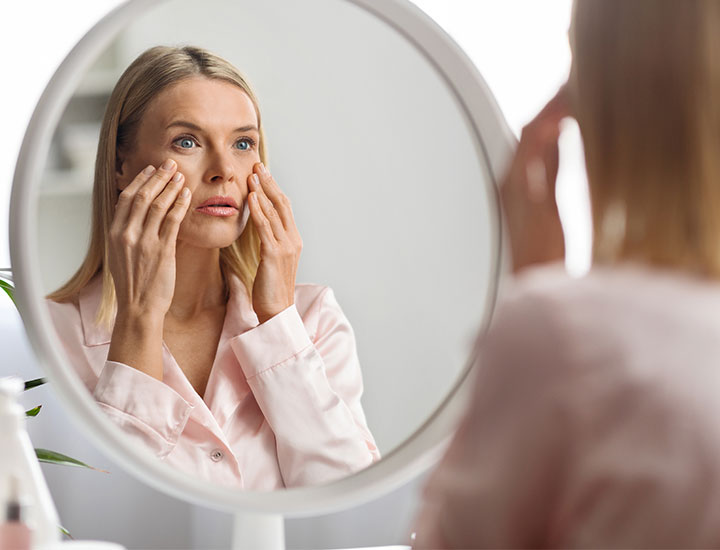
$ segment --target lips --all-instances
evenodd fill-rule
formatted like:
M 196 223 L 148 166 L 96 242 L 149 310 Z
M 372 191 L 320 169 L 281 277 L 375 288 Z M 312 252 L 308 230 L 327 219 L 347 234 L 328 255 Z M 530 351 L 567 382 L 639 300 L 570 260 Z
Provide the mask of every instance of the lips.
M 197 208 L 218 206 L 221 207 L 229 207 L 237 209 L 237 205 L 236 201 L 232 198 L 227 196 L 214 196 L 209 198 L 199 205 Z
M 195 211 L 205 214 L 218 217 L 226 217 L 233 216 L 238 214 L 238 209 L 236 201 L 233 198 L 225 196 L 214 196 L 207 199 L 202 203 L 196 207 Z

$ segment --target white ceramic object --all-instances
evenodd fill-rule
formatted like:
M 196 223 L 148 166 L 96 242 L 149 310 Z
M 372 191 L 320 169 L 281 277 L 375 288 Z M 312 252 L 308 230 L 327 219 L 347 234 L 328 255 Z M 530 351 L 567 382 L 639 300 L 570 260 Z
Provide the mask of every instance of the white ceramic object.
M 21 502 L 25 502 L 29 496 L 29 514 L 22 519 L 31 527 L 33 546 L 41 546 L 58 542 L 60 538 L 59 529 L 60 522 L 47 485 L 26 429 L 26 418 L 25 411 L 20 405 L 19 400 L 24 384 L 22 380 L 16 377 L 0 378 L 0 434 L 2 434 L 2 450 L 0 456 L 0 505 L 5 506 L 4 498 L 10 493 L 8 485 L 12 476 L 19 484 Z
M 103 50 L 115 34 L 136 16 L 159 4 L 163 0 L 132 0 L 107 15 L 77 44 L 56 72 L 42 96 L 29 125 L 18 159 L 12 190 L 10 224 L 11 256 L 15 278 L 18 283 L 17 300 L 32 346 L 41 360 L 55 391 L 97 444 L 125 468 L 150 485 L 175 497 L 208 507 L 238 513 L 300 516 L 327 513 L 359 504 L 391 491 L 419 474 L 435 463 L 444 445 L 452 434 L 465 402 L 467 372 L 431 418 L 401 446 L 368 469 L 329 485 L 262 493 L 215 487 L 170 468 L 132 444 L 106 419 L 67 362 L 43 302 L 39 297 L 43 295 L 39 264 L 30 244 L 37 242 L 34 216 L 39 184 L 53 131 L 65 105 L 98 51 Z M 429 60 L 454 94 L 479 145 L 478 155 L 496 181 L 501 173 L 515 141 L 488 88 L 472 62 L 441 28 L 408 0 L 337 0 L 348 2 L 374 15 L 397 30 Z M 494 191 L 490 190 L 496 234 L 494 240 L 497 278 L 488 292 L 494 296 L 499 275 L 501 242 L 499 209 Z M 483 320 L 484 327 L 490 321 L 492 298 Z

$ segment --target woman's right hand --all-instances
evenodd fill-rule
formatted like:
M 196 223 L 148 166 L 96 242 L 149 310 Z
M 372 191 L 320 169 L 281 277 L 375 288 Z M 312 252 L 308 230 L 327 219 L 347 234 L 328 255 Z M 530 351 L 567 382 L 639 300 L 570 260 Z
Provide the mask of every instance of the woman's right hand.
M 190 205 L 190 190 L 184 187 L 184 178 L 174 161 L 169 159 L 158 169 L 148 165 L 120 194 L 111 225 L 109 239 L 109 267 L 114 280 L 117 302 L 117 314 L 108 359 L 128 364 L 158 378 L 162 378 L 161 350 L 163 321 L 173 298 L 176 274 L 175 259 L 176 243 L 179 227 Z
M 565 254 L 564 237 L 555 196 L 555 187 L 559 163 L 558 141 L 561 131 L 561 121 L 571 115 L 566 87 L 563 87 L 531 122 L 524 127 L 520 141 L 511 164 L 500 188 L 500 195 L 508 230 L 514 271 L 516 273 L 529 266 L 563 259 Z
M 171 304 L 175 282 L 175 252 L 178 230 L 190 203 L 190 193 L 184 189 L 184 178 L 174 161 L 168 160 L 157 170 L 150 165 L 142 172 L 120 193 L 110 231 L 109 254 L 109 266 L 114 280 L 119 314 L 163 319 Z

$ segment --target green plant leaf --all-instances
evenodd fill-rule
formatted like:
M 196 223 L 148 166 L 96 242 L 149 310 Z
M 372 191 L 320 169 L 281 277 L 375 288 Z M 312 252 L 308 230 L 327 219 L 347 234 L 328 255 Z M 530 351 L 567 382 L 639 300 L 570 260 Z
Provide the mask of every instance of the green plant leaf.
M 59 529 L 62 534 L 73 540 L 74 540 L 74 538 L 67 529 L 62 526 L 58 526 Z
M 37 416 L 40 411 L 43 405 L 39 405 L 25 412 L 26 416 L 30 417 L 34 417 Z
M 35 448 L 36 456 L 40 462 L 62 465 L 82 467 L 105 473 L 109 472 L 88 465 L 78 460 L 56 452 L 45 449 Z
M 12 284 L 2 279 L 0 279 L 0 288 L 2 288 L 7 294 L 13 302 L 16 306 L 17 305 L 14 298 L 14 288 Z
M 36 379 L 30 380 L 25 382 L 24 390 L 26 391 L 35 387 L 45 384 L 48 380 L 44 378 L 38 378 Z

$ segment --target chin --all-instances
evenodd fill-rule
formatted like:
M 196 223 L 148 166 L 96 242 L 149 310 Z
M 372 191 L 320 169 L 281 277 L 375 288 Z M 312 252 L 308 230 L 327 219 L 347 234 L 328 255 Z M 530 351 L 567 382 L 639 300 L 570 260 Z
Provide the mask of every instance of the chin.
M 182 242 L 185 245 L 203 249 L 218 249 L 225 248 L 233 244 L 239 238 L 239 234 L 234 232 L 206 231 L 201 232 L 187 231 L 188 232 L 180 231 L 178 238 L 178 243 Z

